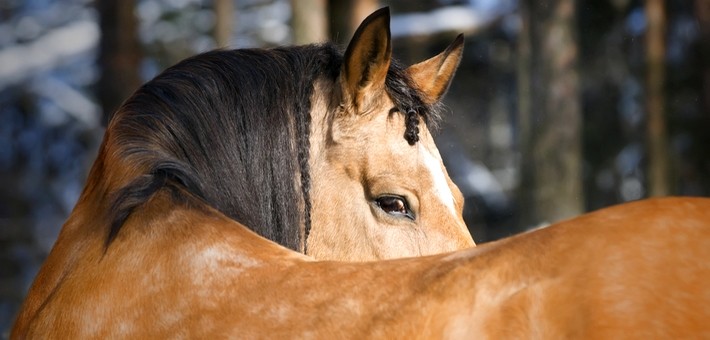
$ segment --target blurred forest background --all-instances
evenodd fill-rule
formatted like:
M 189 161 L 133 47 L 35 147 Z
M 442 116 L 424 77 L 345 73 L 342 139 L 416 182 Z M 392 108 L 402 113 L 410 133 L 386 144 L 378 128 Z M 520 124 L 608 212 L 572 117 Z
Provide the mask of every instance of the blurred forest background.
M 28 287 L 80 192 L 111 112 L 142 83 L 186 56 L 219 47 L 266 47 L 331 40 L 345 46 L 355 28 L 365 16 L 381 6 L 391 5 L 395 56 L 408 64 L 423 60 L 443 50 L 458 32 L 466 33 L 465 56 L 446 100 L 445 123 L 438 132 L 438 143 L 449 172 L 467 198 L 465 217 L 477 242 L 485 242 L 608 205 L 658 195 L 710 195 L 710 0 L 434 0 L 410 1 L 340 0 L 0 0 L 0 334 L 5 334 Z

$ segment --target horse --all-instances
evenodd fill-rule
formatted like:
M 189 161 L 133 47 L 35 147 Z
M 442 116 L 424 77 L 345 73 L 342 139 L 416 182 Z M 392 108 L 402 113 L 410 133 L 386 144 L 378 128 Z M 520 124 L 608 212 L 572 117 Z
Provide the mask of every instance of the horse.
M 127 227 L 125 222 L 162 187 L 174 182 L 212 207 L 276 243 L 318 259 L 361 261 L 432 254 L 475 246 L 462 216 L 463 196 L 447 174 L 431 134 L 440 118 L 440 101 L 447 90 L 461 58 L 464 37 L 459 36 L 442 54 L 407 68 L 392 58 L 389 24 L 371 24 L 375 17 L 365 20 L 343 54 L 333 43 L 269 49 L 217 50 L 189 58 L 168 69 L 138 89 L 111 118 L 84 189 L 30 291 L 30 301 L 42 302 L 80 257 L 92 256 L 98 260 Z M 379 20 L 389 21 L 389 15 L 378 15 Z
M 310 256 L 319 225 L 317 214 L 346 214 L 354 222 L 360 214 L 349 205 L 358 197 L 331 197 L 337 209 L 322 211 L 313 203 L 312 215 L 313 233 L 298 250 L 263 236 L 253 227 L 227 213 L 204 193 L 204 186 L 193 181 L 181 164 L 167 161 L 138 178 L 126 178 L 142 164 L 116 162 L 125 155 L 105 148 L 128 131 L 109 128 L 102 153 L 92 171 L 113 163 L 123 167 L 111 172 L 105 186 L 86 186 L 94 195 L 85 193 L 72 216 L 89 216 L 108 202 L 117 208 L 102 219 L 68 221 L 48 258 L 27 297 L 12 332 L 12 338 L 157 337 L 330 338 L 372 338 L 569 337 L 666 337 L 710 336 L 710 292 L 706 287 L 710 274 L 710 224 L 710 198 L 672 198 L 645 200 L 609 208 L 492 243 L 440 254 L 386 260 L 342 262 Z M 389 10 L 382 9 L 369 16 L 359 28 L 345 52 L 339 74 L 315 84 L 322 91 L 329 89 L 339 92 L 335 104 L 315 95 L 311 107 L 336 106 L 340 109 L 326 117 L 327 141 L 310 150 L 332 162 L 341 161 L 347 144 L 389 141 L 390 132 L 404 142 L 398 153 L 414 149 L 429 167 L 421 140 L 430 137 L 414 128 L 434 121 L 416 110 L 403 109 L 407 93 L 393 91 L 411 86 L 388 86 L 387 78 L 398 78 L 390 64 Z M 395 225 L 412 227 L 424 208 L 411 181 L 403 181 L 404 193 L 391 186 L 388 176 L 372 176 L 369 211 Z M 449 76 L 458 65 L 458 58 L 449 59 L 461 48 L 457 39 L 444 53 L 404 71 L 417 84 L 428 78 L 427 86 L 418 85 L 423 103 L 433 103 L 446 89 Z M 424 183 L 436 189 L 433 198 L 454 197 L 437 208 L 449 214 L 460 205 L 444 177 L 424 177 Z M 365 140 L 352 140 L 361 119 L 372 122 L 382 119 L 388 125 Z M 345 188 L 368 174 L 346 166 L 325 171 L 342 171 L 349 175 L 336 185 Z M 136 128 L 161 124 L 145 111 L 144 118 Z M 372 96 L 377 89 L 390 88 L 388 96 Z M 322 146 L 345 147 L 333 155 Z M 130 183 L 117 191 L 108 190 L 115 183 Z M 379 117 L 372 108 L 392 107 Z M 137 151 L 136 160 L 156 155 Z M 130 150 L 145 150 L 143 144 L 135 142 Z M 180 137 L 181 131 L 168 130 L 160 132 Z M 311 191 L 321 190 L 314 175 Z M 450 218 L 448 227 L 459 227 L 458 220 Z M 177 101 L 173 93 L 163 90 L 162 95 Z M 303 174 L 294 179 L 303 189 Z M 389 165 L 398 170 L 399 157 Z M 145 141 L 160 137 L 144 134 Z M 177 77 L 173 82 L 193 77 Z

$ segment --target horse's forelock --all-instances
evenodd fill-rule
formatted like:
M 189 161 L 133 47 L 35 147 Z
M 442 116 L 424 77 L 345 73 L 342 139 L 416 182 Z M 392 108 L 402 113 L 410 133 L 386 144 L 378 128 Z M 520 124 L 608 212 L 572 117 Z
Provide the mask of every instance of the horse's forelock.
M 404 138 L 408 141 L 410 145 L 414 145 L 419 139 L 419 124 L 420 118 L 424 120 L 428 128 L 436 129 L 440 120 L 440 116 L 437 104 L 429 104 L 424 100 L 424 96 L 414 84 L 414 82 L 406 72 L 405 68 L 395 60 L 392 59 L 385 83 L 386 90 L 401 113 L 405 115 L 405 120 L 406 128 Z

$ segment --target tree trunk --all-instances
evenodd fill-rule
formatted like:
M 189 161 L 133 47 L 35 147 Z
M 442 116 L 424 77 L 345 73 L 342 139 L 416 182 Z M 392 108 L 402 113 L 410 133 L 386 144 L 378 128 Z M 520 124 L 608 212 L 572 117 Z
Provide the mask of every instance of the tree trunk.
M 101 0 L 96 2 L 99 15 L 99 19 L 102 36 L 101 37 L 99 55 L 99 65 L 101 72 L 98 87 L 98 96 L 103 110 L 102 123 L 105 125 L 118 107 L 129 96 L 141 85 L 142 81 L 139 74 L 139 69 L 142 56 L 141 46 L 137 38 L 137 21 L 134 15 L 135 0 Z
M 577 66 L 578 50 L 575 32 L 575 10 L 574 1 L 568 0 L 521 1 L 521 12 L 524 16 L 523 25 L 528 31 L 521 32 L 519 71 L 519 115 L 521 126 L 520 136 L 522 189 L 528 191 L 522 193 L 522 215 L 525 224 L 550 223 L 583 213 L 584 205 L 581 172 L 581 113 Z
M 517 43 L 517 102 L 517 123 L 516 144 L 519 155 L 519 164 L 520 180 L 517 191 L 517 198 L 520 209 L 517 225 L 521 228 L 533 225 L 537 223 L 534 212 L 534 177 L 531 168 L 533 163 L 531 142 L 532 128 L 531 123 L 532 117 L 531 100 L 532 102 L 531 77 L 532 70 L 531 63 L 531 12 L 524 0 L 520 5 L 520 12 L 521 25 Z
M 292 24 L 294 35 L 294 44 L 300 45 L 301 44 L 315 43 L 328 41 L 328 7 L 327 0 L 291 0 L 292 12 Z
M 648 29 L 646 35 L 647 73 L 646 86 L 647 139 L 649 174 L 648 183 L 650 196 L 665 196 L 670 194 L 670 187 L 668 141 L 666 122 L 666 109 L 664 85 L 665 81 L 665 44 L 666 22 L 664 4 L 663 0 L 647 0 L 645 9 L 648 22 Z
M 350 39 L 361 22 L 371 13 L 378 9 L 380 3 L 376 0 L 331 0 L 329 4 L 330 20 L 331 36 L 334 42 L 342 44 L 346 44 Z
M 699 43 L 700 54 L 702 62 L 702 88 L 701 92 L 702 100 L 702 109 L 705 114 L 710 115 L 710 1 L 704 0 L 695 0 L 695 11 L 698 22 L 700 32 Z
M 233 23 L 234 9 L 234 0 L 214 0 L 215 25 L 214 32 L 215 42 L 218 48 L 229 47 L 231 40 Z

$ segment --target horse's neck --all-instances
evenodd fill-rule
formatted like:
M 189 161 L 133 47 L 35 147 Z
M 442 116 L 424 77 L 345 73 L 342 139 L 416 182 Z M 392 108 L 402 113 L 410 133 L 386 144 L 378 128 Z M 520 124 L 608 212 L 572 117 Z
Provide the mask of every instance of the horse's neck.
M 86 188 L 80 199 L 62 228 L 48 256 L 42 265 L 30 289 L 19 313 L 13 332 L 24 329 L 59 286 L 66 275 L 72 272 L 80 259 L 85 258 L 87 254 L 99 254 L 105 239 L 105 232 L 101 231 L 102 218 L 96 216 L 96 205 L 101 202 L 88 194 Z
M 140 277 L 147 273 L 155 273 L 153 284 L 158 288 L 165 282 L 184 277 L 185 261 L 197 265 L 219 265 L 219 258 L 240 258 L 246 263 L 253 263 L 259 260 L 257 254 L 263 254 L 269 256 L 288 251 L 260 238 L 247 229 L 193 198 L 188 199 L 189 202 L 176 202 L 167 188 L 163 189 L 144 205 L 135 210 L 113 242 L 107 246 L 106 239 L 108 224 L 100 219 L 91 217 L 97 208 L 90 196 L 82 197 L 62 230 L 58 239 L 36 278 L 19 315 L 15 327 L 14 334 L 24 334 L 32 319 L 41 318 L 39 314 L 58 315 L 63 312 L 51 309 L 75 306 L 82 302 L 70 299 L 82 299 L 85 293 L 88 300 L 104 300 L 114 294 L 117 302 L 121 300 L 120 292 L 126 289 L 115 285 L 125 285 L 120 275 Z M 132 285 L 131 290 L 135 292 L 149 291 L 151 287 Z M 107 293 L 106 297 L 91 296 L 92 291 L 99 295 Z M 157 268 L 162 268 L 163 272 L 157 273 Z M 77 312 L 86 309 L 76 308 Z M 261 249 L 258 253 L 253 249 Z M 205 263 L 200 264 L 201 258 Z

